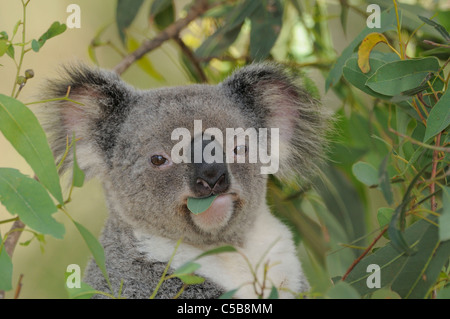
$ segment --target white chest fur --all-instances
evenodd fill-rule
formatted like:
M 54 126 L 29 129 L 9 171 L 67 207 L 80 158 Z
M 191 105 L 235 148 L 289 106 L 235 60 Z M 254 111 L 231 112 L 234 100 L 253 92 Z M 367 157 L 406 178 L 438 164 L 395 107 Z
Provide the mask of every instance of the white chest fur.
M 279 288 L 279 298 L 293 298 L 292 292 L 297 292 L 301 290 L 301 280 L 302 272 L 300 263 L 297 256 L 290 231 L 278 220 L 270 214 L 266 206 L 259 214 L 253 228 L 248 231 L 243 247 L 237 248 L 239 252 L 230 252 L 207 256 L 194 261 L 202 266 L 195 273 L 207 278 L 228 290 L 239 288 L 234 297 L 241 298 L 256 298 L 261 291 L 261 287 L 264 287 L 263 296 L 267 298 L 273 285 Z M 168 262 L 176 246 L 176 241 L 162 237 L 136 231 L 135 234 L 140 244 L 137 248 L 152 260 L 157 260 L 163 262 Z M 206 251 L 188 244 L 182 243 L 177 250 L 171 265 L 175 269 L 187 262 L 191 261 L 201 254 Z M 255 289 L 255 279 L 258 283 Z

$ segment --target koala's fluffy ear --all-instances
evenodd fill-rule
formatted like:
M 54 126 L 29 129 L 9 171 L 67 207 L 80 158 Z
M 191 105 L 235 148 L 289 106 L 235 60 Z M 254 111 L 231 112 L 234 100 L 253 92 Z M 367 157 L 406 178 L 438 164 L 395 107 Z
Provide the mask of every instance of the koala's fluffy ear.
M 305 178 L 310 178 L 317 170 L 323 156 L 325 141 L 325 136 L 328 125 L 329 116 L 320 106 L 319 102 L 315 99 L 298 84 L 299 79 L 288 73 L 286 69 L 276 64 L 253 64 L 237 71 L 225 80 L 221 85 L 227 94 L 239 107 L 247 118 L 252 121 L 255 128 L 279 128 L 279 136 L 280 140 L 279 159 L 280 168 L 276 176 L 282 178 L 291 178 L 294 172 Z
M 75 134 L 77 150 L 77 158 L 79 165 L 85 172 L 88 177 L 100 174 L 108 167 L 114 148 L 116 139 L 129 108 L 133 90 L 125 84 L 117 75 L 112 72 L 96 69 L 92 69 L 84 65 L 64 66 L 60 72 L 61 76 L 59 79 L 49 80 L 41 91 L 41 98 L 45 100 L 65 97 L 70 89 L 69 99 L 82 103 L 82 105 L 66 100 L 62 100 L 46 103 L 36 112 L 48 136 L 49 141 L 57 161 L 61 160 L 66 149 L 66 139 L 72 140 L 73 134 Z M 66 158 L 61 169 L 62 172 L 73 167 L 71 151 Z

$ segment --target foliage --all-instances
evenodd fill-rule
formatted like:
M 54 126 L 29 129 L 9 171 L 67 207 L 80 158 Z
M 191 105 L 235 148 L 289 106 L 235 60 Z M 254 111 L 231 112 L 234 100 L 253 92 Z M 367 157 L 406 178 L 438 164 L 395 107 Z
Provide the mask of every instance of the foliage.
M 271 0 L 225 0 L 193 1 L 183 8 L 173 0 L 134 1 L 118 0 L 114 25 L 100 28 L 89 46 L 89 55 L 94 63 L 101 64 L 96 55 L 97 48 L 107 46 L 122 59 L 155 41 L 170 41 L 179 48 L 181 71 L 193 82 L 217 83 L 235 68 L 255 61 L 274 60 L 292 69 L 312 92 L 317 95 L 315 86 L 306 74 L 317 69 L 325 79 L 325 90 L 333 92 L 342 102 L 335 107 L 337 137 L 331 136 L 327 162 L 317 179 L 299 186 L 282 184 L 274 178 L 270 178 L 268 199 L 276 214 L 292 228 L 303 257 L 303 266 L 313 287 L 308 298 L 448 298 L 450 274 L 450 189 L 448 185 L 450 143 L 448 128 L 450 123 L 449 62 L 450 55 L 449 12 L 416 4 L 401 4 L 394 0 L 371 0 L 382 8 L 380 29 L 362 28 L 339 55 L 335 52 L 330 26 L 334 16 L 327 12 L 332 9 L 325 1 Z M 5 31 L 0 33 L 0 54 L 17 60 L 15 49 L 21 49 L 11 96 L 0 95 L 0 130 L 34 170 L 38 182 L 11 168 L 0 168 L 0 200 L 16 218 L 4 222 L 20 220 L 33 232 L 62 237 L 65 232 L 52 216 L 58 208 L 72 220 L 65 207 L 71 196 L 64 200 L 56 173 L 57 166 L 50 155 L 45 135 L 26 105 L 17 99 L 31 73 L 20 75 L 23 56 L 31 50 L 38 51 L 46 41 L 64 31 L 66 27 L 56 22 L 38 39 L 30 42 L 25 39 L 26 9 L 29 1 L 22 0 L 24 11 L 23 18 L 15 25 L 11 39 Z M 169 264 L 159 283 L 177 276 L 185 285 L 201 283 L 203 279 L 193 274 L 200 265 L 193 260 L 167 275 Z M 9 232 L 3 236 L 0 252 L 0 290 L 11 290 L 12 263 L 4 248 Z M 106 278 L 103 249 L 93 235 L 83 226 L 73 221 Z M 339 20 L 345 33 L 349 12 L 359 14 L 364 23 L 368 17 L 365 3 L 354 5 L 340 0 Z M 132 61 L 149 76 L 163 84 L 166 80 L 147 54 Z M 97 292 L 83 283 L 80 289 L 68 291 L 72 298 L 85 298 L 97 293 L 120 298 L 122 287 L 110 287 L 111 292 Z M 368 265 L 380 266 L 380 287 L 370 289 Z M 198 13 L 196 22 L 181 24 L 199 2 L 206 9 Z M 84 179 L 75 161 L 73 187 L 81 187 Z M 150 26 L 137 25 L 136 18 L 141 11 L 146 11 Z M 106 29 L 116 29 L 118 39 L 106 39 Z M 22 26 L 22 42 L 12 41 Z M 165 36 L 177 26 L 183 27 L 174 36 Z M 233 247 L 225 247 L 210 253 L 232 251 Z M 232 290 L 221 297 L 230 298 L 237 290 Z M 255 277 L 254 287 L 265 286 Z M 38 206 L 35 197 L 46 198 Z M 272 289 L 271 297 L 277 297 L 276 289 Z M 77 146 L 67 145 L 68 150 Z

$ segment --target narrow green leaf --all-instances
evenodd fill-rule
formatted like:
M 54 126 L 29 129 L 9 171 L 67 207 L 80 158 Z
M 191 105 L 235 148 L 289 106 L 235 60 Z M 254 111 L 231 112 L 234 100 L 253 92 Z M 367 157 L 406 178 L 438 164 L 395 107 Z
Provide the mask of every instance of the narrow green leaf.
M 242 24 L 240 24 L 233 28 L 225 27 L 219 28 L 214 34 L 207 38 L 195 52 L 195 55 L 201 58 L 214 57 L 220 57 L 229 47 L 237 38 L 241 30 Z
M 384 158 L 379 168 L 378 175 L 379 186 L 388 204 L 392 204 L 393 202 L 393 195 L 389 177 L 387 169 L 387 165 L 390 154 Z
M 427 76 L 431 73 L 437 72 L 440 67 L 438 59 L 434 57 L 425 57 L 427 58 L 403 60 L 387 63 L 379 68 L 377 70 L 366 82 L 366 85 L 373 90 L 381 94 L 392 96 L 399 95 L 406 91 L 419 87 L 424 81 Z
M 347 25 L 347 21 L 349 9 L 348 2 L 347 0 L 340 0 L 341 6 L 340 18 L 341 26 L 344 32 L 345 35 L 346 33 Z
M 109 285 L 110 285 L 109 277 L 106 269 L 104 249 L 97 239 L 93 236 L 91 232 L 82 225 L 75 221 L 73 221 L 76 227 L 83 238 L 89 249 L 92 254 L 95 261 L 102 273 Z
M 233 29 L 244 22 L 246 18 L 250 17 L 255 10 L 259 7 L 260 1 L 249 0 L 245 0 L 241 2 L 241 3 L 234 7 L 234 9 L 226 18 L 226 22 L 225 27 L 229 30 Z
M 267 299 L 279 299 L 279 296 L 277 288 L 274 286 L 273 285 L 270 293 Z
M 442 186 L 442 199 L 443 209 L 440 216 L 439 217 L 439 238 L 441 241 L 445 241 L 450 239 L 450 187 L 446 186 Z
M 1 39 L 0 42 L 0 57 L 4 55 L 6 52 L 8 48 L 8 44 L 6 39 Z
M 352 166 L 352 170 L 353 174 L 359 181 L 368 186 L 373 186 L 378 185 L 378 172 L 371 164 L 359 161 Z
M 177 279 L 178 277 L 184 283 L 190 285 L 198 284 L 202 284 L 205 280 L 205 279 L 199 276 L 186 274 L 182 274 L 184 275 L 177 275 Z
M 6 138 L 31 167 L 41 182 L 50 192 L 61 205 L 64 202 L 58 174 L 56 168 L 55 162 L 45 134 L 34 114 L 25 105 L 19 101 L 10 97 L 0 94 L 0 129 Z
M 2 238 L 0 235 L 0 290 L 8 291 L 12 289 L 12 281 L 13 265 L 10 257 L 6 251 L 3 244 Z
M 65 286 L 66 290 L 68 293 L 70 299 L 89 299 L 93 296 L 97 294 L 98 292 L 88 284 L 83 282 L 82 281 L 80 285 L 82 287 L 78 288 L 68 288 L 66 284 Z
M 14 59 L 15 57 L 15 50 L 13 45 L 12 44 L 8 46 L 6 53 L 10 58 Z
M 197 215 L 198 214 L 202 213 L 208 209 L 210 207 L 217 196 L 218 195 L 211 195 L 211 196 L 204 198 L 197 198 L 189 197 L 187 201 L 187 208 L 193 213 Z
M 180 275 L 191 274 L 193 273 L 201 267 L 201 265 L 197 263 L 193 262 L 188 262 L 177 268 L 173 274 L 173 275 L 178 276 Z
M 440 98 L 439 101 L 434 105 L 429 114 L 427 121 L 427 126 L 425 134 L 423 141 L 426 142 L 433 137 L 443 130 L 447 128 L 450 124 L 450 91 L 448 88 Z
M 18 20 L 15 25 L 13 29 L 12 39 L 13 38 L 14 38 L 17 32 L 19 27 L 22 23 L 22 21 L 20 20 Z
M 143 3 L 143 0 L 118 0 L 116 10 L 116 22 L 118 27 L 119 35 L 121 40 L 125 45 L 125 31 L 132 23 L 139 11 Z
M 419 15 L 418 17 L 424 22 L 429 25 L 435 28 L 444 38 L 447 42 L 450 42 L 450 35 L 444 27 L 436 22 L 425 17 Z
M 20 173 L 18 170 L 10 168 L 0 168 L 0 201 L 13 216 L 17 214 L 26 225 L 35 230 L 42 233 L 51 235 L 57 238 L 63 238 L 65 231 L 64 226 L 56 221 L 51 215 L 58 210 L 52 200 L 43 186 L 35 180 Z
M 195 260 L 197 260 L 203 257 L 207 256 L 212 255 L 229 252 L 235 252 L 238 250 L 234 247 L 229 245 L 224 245 L 226 246 L 223 246 L 209 250 L 201 254 L 194 259 Z
M 155 69 L 150 59 L 146 54 L 145 56 L 144 56 L 136 62 L 140 69 L 144 71 L 146 73 L 151 77 L 158 81 L 163 81 L 165 80 L 163 76 Z M 129 35 L 127 38 L 127 48 L 129 52 L 133 52 L 135 50 L 140 46 L 140 42 L 133 37 Z
M 254 11 L 250 17 L 251 22 L 250 43 L 250 55 L 252 59 L 260 61 L 267 58 L 280 33 L 281 29 L 283 13 L 283 6 L 279 0 L 264 0 L 259 2 L 259 7 Z

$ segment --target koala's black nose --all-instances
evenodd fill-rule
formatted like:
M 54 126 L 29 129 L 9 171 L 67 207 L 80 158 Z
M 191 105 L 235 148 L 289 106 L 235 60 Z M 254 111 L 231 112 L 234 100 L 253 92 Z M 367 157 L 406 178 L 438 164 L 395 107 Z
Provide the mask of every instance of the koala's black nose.
M 201 197 L 208 196 L 212 194 L 219 194 L 223 193 L 227 191 L 229 187 L 229 179 L 226 164 L 222 163 L 214 163 L 210 164 L 204 163 L 195 164 L 195 169 L 193 189 L 197 196 Z

